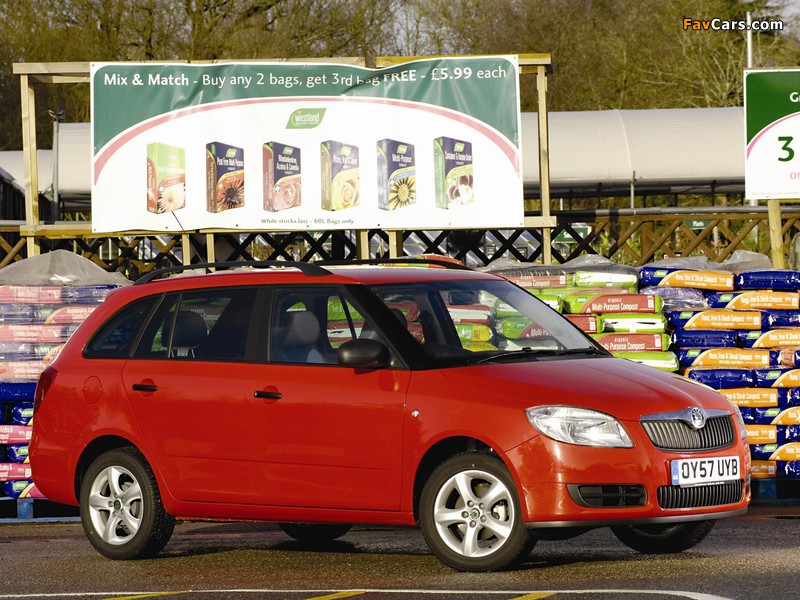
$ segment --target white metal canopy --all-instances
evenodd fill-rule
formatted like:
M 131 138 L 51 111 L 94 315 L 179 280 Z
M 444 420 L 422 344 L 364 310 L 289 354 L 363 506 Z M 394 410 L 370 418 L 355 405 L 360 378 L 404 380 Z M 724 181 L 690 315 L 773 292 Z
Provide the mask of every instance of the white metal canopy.
M 741 107 L 718 108 L 557 112 L 549 114 L 550 160 L 550 175 L 553 194 L 586 193 L 601 195 L 628 195 L 632 180 L 637 192 L 652 189 L 706 193 L 713 191 L 742 193 L 744 188 L 744 115 Z M 89 197 L 91 190 L 90 124 L 85 123 L 61 123 L 59 133 L 59 195 L 66 197 Z M 522 113 L 523 178 L 527 196 L 538 196 L 539 176 L 537 113 Z M 23 156 L 21 152 L 0 152 L 0 167 L 21 185 L 25 177 Z M 52 150 L 39 150 L 39 191 L 44 194 L 52 189 Z

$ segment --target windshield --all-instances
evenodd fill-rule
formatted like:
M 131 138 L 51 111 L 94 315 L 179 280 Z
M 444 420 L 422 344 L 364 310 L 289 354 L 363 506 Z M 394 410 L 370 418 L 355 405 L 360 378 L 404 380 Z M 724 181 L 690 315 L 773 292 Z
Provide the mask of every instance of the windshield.
M 513 284 L 502 280 L 461 280 L 457 281 L 431 281 L 375 285 L 370 288 L 395 314 L 429 357 L 435 361 L 452 361 L 459 364 L 508 360 L 528 360 L 554 356 L 562 356 L 597 353 L 607 355 L 598 345 L 571 323 L 534 296 Z

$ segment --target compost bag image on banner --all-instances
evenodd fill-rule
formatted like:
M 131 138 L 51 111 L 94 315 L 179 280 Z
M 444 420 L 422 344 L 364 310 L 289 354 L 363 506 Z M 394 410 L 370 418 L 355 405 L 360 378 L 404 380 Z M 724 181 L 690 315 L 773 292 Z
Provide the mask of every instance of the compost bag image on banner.
M 174 231 L 215 228 L 288 231 L 299 230 L 520 227 L 524 218 L 522 183 L 518 69 L 517 56 L 483 56 L 416 60 L 380 69 L 328 63 L 92 63 L 92 228 L 99 233 L 133 230 Z

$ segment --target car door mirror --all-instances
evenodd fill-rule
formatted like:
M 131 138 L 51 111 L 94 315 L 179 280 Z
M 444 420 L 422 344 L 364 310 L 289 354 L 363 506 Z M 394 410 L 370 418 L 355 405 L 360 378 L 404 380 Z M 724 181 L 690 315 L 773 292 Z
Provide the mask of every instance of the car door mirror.
M 387 366 L 390 359 L 389 349 L 382 343 L 372 339 L 356 339 L 343 343 L 337 351 L 337 358 L 340 365 L 353 368 L 372 369 L 381 368 Z

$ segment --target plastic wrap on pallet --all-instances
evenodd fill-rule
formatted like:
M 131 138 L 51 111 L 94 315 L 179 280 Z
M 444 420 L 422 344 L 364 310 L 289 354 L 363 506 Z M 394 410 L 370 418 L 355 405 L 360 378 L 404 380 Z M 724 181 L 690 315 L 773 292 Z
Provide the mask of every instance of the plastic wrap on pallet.
M 0 482 L 16 481 L 21 480 L 30 480 L 32 476 L 30 464 L 28 463 L 22 463 L 0 462 Z
M 719 347 L 717 348 L 679 348 L 675 350 L 680 364 L 685 367 L 706 367 L 763 368 L 780 365 L 781 357 L 781 352 L 777 350 Z
M 30 323 L 33 319 L 33 310 L 31 305 L 25 304 L 17 304 L 4 302 L 0 302 L 0 324 L 21 324 Z
M 722 308 L 746 310 L 784 310 L 797 311 L 800 307 L 800 293 L 768 290 L 753 290 L 727 293 L 711 293 L 706 296 L 706 300 L 710 308 Z
M 80 324 L 99 306 L 94 304 L 76 305 L 32 305 L 32 323 L 41 323 L 63 325 Z
M 690 309 L 701 310 L 709 308 L 705 295 L 702 290 L 691 288 L 663 287 L 652 286 L 641 288 L 640 293 L 651 295 L 656 295 L 662 298 L 663 302 L 663 310 Z
M 3 488 L 6 495 L 13 498 L 35 498 L 40 499 L 45 497 L 32 480 L 28 479 L 29 480 L 10 481 L 4 483 Z
M 22 285 L 8 284 L 10 285 L 0 285 L 0 302 L 4 303 L 23 304 L 58 304 L 62 303 L 61 286 L 44 286 Z
M 786 291 L 796 291 L 800 290 L 800 272 L 791 270 L 771 269 L 765 270 L 753 270 L 743 271 L 736 273 L 734 281 L 736 290 L 763 290 Z
M 0 379 L 7 381 L 21 381 L 36 382 L 43 371 L 50 363 L 50 361 L 40 360 L 10 361 L 4 361 L 0 360 Z
M 768 369 L 752 369 L 754 387 L 795 388 L 800 387 L 800 368 L 784 367 L 776 367 Z
M 671 331 L 671 343 L 678 347 L 685 348 L 731 347 L 737 347 L 737 332 L 733 330 L 690 330 L 678 328 Z
M 102 303 L 111 292 L 119 287 L 119 284 L 98 284 L 96 285 L 70 285 L 65 287 L 62 292 L 62 296 L 65 302 L 73 304 L 87 304 L 89 305 Z
M 726 368 L 688 368 L 684 374 L 687 378 L 697 381 L 715 389 L 753 387 L 753 369 Z
M 36 384 L 28 382 L 8 382 L 0 380 L 0 401 L 32 401 L 34 397 Z
M 742 311 L 726 309 L 708 309 L 699 311 L 670 311 L 667 315 L 670 325 L 679 328 L 705 330 L 761 330 L 768 329 L 773 325 L 768 312 L 764 311 Z
M 590 335 L 607 350 L 612 353 L 621 352 L 659 352 L 668 350 L 670 344 L 668 335 L 659 333 L 627 333 L 605 332 Z
M 732 402 L 736 404 L 740 407 L 773 407 L 784 408 L 794 406 L 800 406 L 800 388 L 775 388 L 736 387 L 718 390 Z
M 599 255 L 585 255 L 558 265 L 533 265 L 500 259 L 479 270 L 498 274 L 526 288 L 546 288 L 576 286 L 581 287 L 635 287 L 638 283 L 638 273 L 636 268 L 618 264 Z
M 22 342 L 0 342 L 0 361 L 46 360 L 52 362 L 63 346 L 63 344 L 34 344 Z
M 800 346 L 800 327 L 794 328 L 779 328 L 767 330 L 739 331 L 736 335 L 736 342 L 738 346 L 753 348 L 772 348 Z

